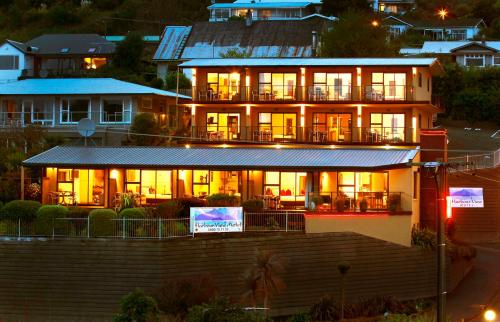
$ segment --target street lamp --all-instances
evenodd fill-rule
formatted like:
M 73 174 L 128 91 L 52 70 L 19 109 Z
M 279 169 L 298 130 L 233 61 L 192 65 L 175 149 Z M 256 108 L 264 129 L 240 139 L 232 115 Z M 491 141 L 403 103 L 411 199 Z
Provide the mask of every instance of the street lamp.
M 445 20 L 446 16 L 447 18 L 448 13 L 447 9 L 443 8 L 439 10 L 437 14 L 439 15 L 442 20 Z
M 483 316 L 486 321 L 495 321 L 496 317 L 496 312 L 494 310 L 490 309 L 489 309 L 485 311 Z
M 379 22 L 377 20 L 373 20 L 371 23 L 373 27 L 378 27 L 379 26 Z

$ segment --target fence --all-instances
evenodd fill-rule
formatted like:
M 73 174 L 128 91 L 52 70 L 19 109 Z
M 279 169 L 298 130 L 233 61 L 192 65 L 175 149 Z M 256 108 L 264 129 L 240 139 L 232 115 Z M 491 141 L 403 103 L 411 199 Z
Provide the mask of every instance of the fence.
M 452 157 L 448 158 L 450 162 L 459 162 L 468 163 L 464 167 L 459 170 L 472 170 L 479 169 L 494 168 L 500 166 L 500 149 L 497 150 L 490 153 L 474 155 L 468 155 L 457 157 Z M 473 163 L 470 166 L 469 163 Z M 453 171 L 453 169 L 450 170 Z
M 86 218 L 59 218 L 52 220 L 36 220 L 32 222 L 19 220 L 15 221 L 7 220 L 0 221 L 0 237 L 29 237 L 94 238 L 137 239 L 162 239 L 195 236 L 190 230 L 190 218 L 172 219 L 130 219 L 126 218 L 114 219 L 106 219 L 100 218 L 92 219 Z M 303 212 L 287 212 L 271 212 L 245 213 L 243 231 L 247 232 L 294 231 L 305 231 Z

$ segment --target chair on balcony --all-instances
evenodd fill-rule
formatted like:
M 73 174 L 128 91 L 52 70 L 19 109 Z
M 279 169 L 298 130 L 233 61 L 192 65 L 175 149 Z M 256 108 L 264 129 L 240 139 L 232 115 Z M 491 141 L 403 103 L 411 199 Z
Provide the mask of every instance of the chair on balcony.
M 208 95 L 207 91 L 199 91 L 198 94 L 198 100 L 201 101 L 207 101 L 208 99 Z M 202 100 L 203 99 L 205 100 Z
M 259 101 L 260 99 L 260 98 L 259 94 L 257 90 L 253 90 L 252 89 L 251 94 L 252 101 Z

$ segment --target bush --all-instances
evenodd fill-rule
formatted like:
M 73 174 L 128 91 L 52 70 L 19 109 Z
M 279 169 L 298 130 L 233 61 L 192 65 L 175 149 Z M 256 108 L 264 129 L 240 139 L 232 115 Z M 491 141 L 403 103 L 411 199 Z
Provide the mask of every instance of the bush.
M 58 4 L 51 7 L 48 12 L 48 16 L 49 20 L 52 25 L 64 25 L 71 24 L 81 22 L 81 18 L 74 12 L 76 11 L 74 7 L 67 5 Z
M 120 313 L 115 316 L 114 321 L 117 322 L 150 322 L 159 321 L 159 311 L 156 302 L 152 297 L 145 295 L 143 291 L 137 288 L 126 296 L 122 298 L 120 305 Z
M 28 200 L 15 200 L 8 203 L 1 209 L 0 214 L 0 219 L 3 219 L 15 221 L 19 220 L 26 221 L 33 221 L 36 217 L 37 211 L 41 206 L 40 202 Z
M 340 315 L 339 305 L 336 302 L 333 297 L 329 295 L 325 295 L 318 300 L 310 309 L 310 315 L 313 321 L 336 321 L 339 319 Z
M 115 225 L 117 224 L 112 221 L 117 218 L 116 211 L 109 209 L 94 209 L 89 213 L 90 225 L 90 235 L 93 237 L 105 237 L 112 236 L 115 231 Z
M 230 195 L 222 193 L 218 193 L 208 196 L 207 199 L 208 205 L 214 207 L 229 207 L 229 206 L 233 207 L 238 205 L 239 201 L 237 197 L 233 195 Z
M 204 275 L 199 275 L 170 280 L 165 281 L 156 293 L 155 297 L 162 312 L 176 316 L 182 319 L 186 316 L 190 307 L 207 302 L 216 295 L 216 289 L 214 279 L 210 274 L 202 274 Z
M 182 218 L 186 218 L 190 216 L 190 208 L 193 207 L 203 207 L 207 206 L 207 204 L 206 200 L 204 200 L 196 198 L 181 198 L 177 200 L 178 207 L 177 216 L 177 217 Z
M 148 135 L 131 135 L 131 140 L 134 145 L 140 146 L 144 146 L 157 145 L 160 139 L 154 135 L 160 135 L 160 128 L 154 114 L 152 113 L 138 113 L 134 118 L 130 128 L 130 133 L 146 134 Z
M 243 210 L 246 212 L 258 212 L 263 210 L 264 206 L 263 200 L 257 199 L 248 199 L 242 203 Z
M 261 316 L 263 315 L 254 312 L 250 312 L 243 309 L 240 306 L 231 304 L 227 298 L 223 297 L 218 297 L 207 303 L 200 305 L 196 305 L 189 309 L 189 312 L 185 320 L 187 322 L 258 322 L 271 321 Z
M 39 208 L 36 215 L 35 228 L 37 234 L 46 236 L 48 235 L 52 235 L 54 231 L 61 231 L 66 225 L 66 223 L 60 220 L 57 220 L 57 218 L 67 218 L 69 211 L 66 207 L 58 205 L 46 205 Z
M 393 212 L 397 211 L 400 208 L 401 204 L 401 195 L 397 194 L 390 194 L 387 199 L 387 204 L 390 211 Z
M 412 241 L 412 245 L 420 247 L 425 249 L 429 249 L 433 250 L 436 248 L 437 244 L 436 236 L 435 232 L 431 230 L 426 228 L 422 229 L 416 228 L 418 227 L 413 227 L 411 235 Z
M 68 209 L 69 211 L 68 218 L 86 218 L 88 217 L 91 210 L 90 208 L 74 207 L 69 207 Z
M 169 200 L 171 201 L 164 202 L 157 205 L 156 210 L 156 216 L 160 218 L 172 218 L 176 217 L 179 210 L 179 206 L 177 202 L 173 200 Z
M 127 219 L 142 219 L 146 218 L 146 212 L 144 208 L 127 208 L 125 209 L 124 209 L 119 213 L 120 217 Z

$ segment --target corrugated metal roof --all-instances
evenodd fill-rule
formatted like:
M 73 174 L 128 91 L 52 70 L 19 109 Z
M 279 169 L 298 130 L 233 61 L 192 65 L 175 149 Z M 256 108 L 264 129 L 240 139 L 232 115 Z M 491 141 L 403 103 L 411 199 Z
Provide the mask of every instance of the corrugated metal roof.
M 312 2 L 255 2 L 253 3 L 218 3 L 208 6 L 208 9 L 258 9 L 279 8 L 304 8 L 314 3 Z
M 220 59 L 195 59 L 182 63 L 180 67 L 206 67 L 239 66 L 243 67 L 262 66 L 429 66 L 437 62 L 437 58 L 282 58 L 278 59 L 256 58 L 252 58 Z
M 251 26 L 246 26 L 244 21 L 210 22 L 198 22 L 194 24 L 181 56 L 181 60 L 187 60 L 201 58 L 219 58 L 230 49 L 237 49 L 255 58 L 262 57 L 312 57 L 312 31 L 322 33 L 333 23 L 330 17 L 314 16 L 303 20 L 265 21 L 254 21 Z
M 268 148 L 214 148 L 148 147 L 75 147 L 59 146 L 30 158 L 23 163 L 27 166 L 80 167 L 164 167 L 211 168 L 227 168 L 250 169 L 266 168 L 311 169 L 342 168 L 363 168 L 370 169 L 399 166 L 403 166 L 417 155 L 418 150 L 402 149 L 310 149 L 302 148 L 298 149 L 284 148 L 280 149 Z
M 190 26 L 166 26 L 162 35 L 160 43 L 153 57 L 153 60 L 174 60 L 179 59 L 186 41 L 191 31 L 192 27 Z
M 111 78 L 49 78 L 45 79 L 27 79 L 0 85 L 0 95 L 95 95 L 104 94 L 153 95 L 157 95 L 171 97 L 176 97 L 176 93 L 122 81 Z M 191 99 L 189 96 L 179 95 L 180 98 L 187 99 Z
M 429 20 L 419 20 L 406 17 L 401 17 L 389 16 L 384 19 L 384 23 L 388 25 L 393 25 L 387 21 L 389 20 L 393 20 L 407 24 L 417 29 L 436 28 L 444 28 L 442 27 L 451 28 L 476 27 L 481 24 L 485 24 L 482 18 L 469 18 L 451 19 L 441 20 L 437 19 Z
M 407 48 L 402 48 L 400 52 L 403 54 L 450 54 L 454 49 L 478 42 L 470 41 L 425 41 L 421 49 L 415 49 L 407 50 Z M 486 46 L 492 48 L 496 50 L 500 50 L 500 41 L 486 41 Z

